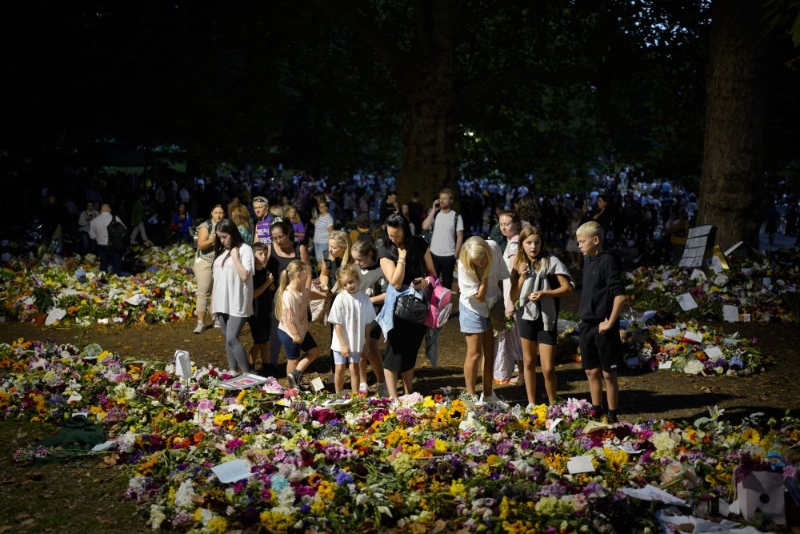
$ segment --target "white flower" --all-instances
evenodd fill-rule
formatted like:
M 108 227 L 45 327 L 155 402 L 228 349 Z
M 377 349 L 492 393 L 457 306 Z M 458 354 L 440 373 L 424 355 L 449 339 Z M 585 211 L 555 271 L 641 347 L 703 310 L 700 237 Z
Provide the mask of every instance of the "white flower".
M 704 364 L 698 360 L 695 359 L 688 362 L 684 368 L 684 372 L 690 374 L 696 375 L 702 373 L 705 368 Z
M 176 492 L 175 497 L 175 507 L 189 509 L 194 507 L 194 503 L 193 499 L 196 495 L 193 489 L 193 484 L 191 479 L 183 481 Z

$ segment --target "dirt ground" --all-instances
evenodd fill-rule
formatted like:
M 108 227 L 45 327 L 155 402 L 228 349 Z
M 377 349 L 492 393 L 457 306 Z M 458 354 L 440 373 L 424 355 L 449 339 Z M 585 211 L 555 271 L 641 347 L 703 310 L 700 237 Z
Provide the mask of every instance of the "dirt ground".
M 774 359 L 766 372 L 743 378 L 693 376 L 666 370 L 656 371 L 623 370 L 620 379 L 621 418 L 630 421 L 667 418 L 692 420 L 707 413 L 707 407 L 719 405 L 733 421 L 757 411 L 780 417 L 787 409 L 800 411 L 800 391 L 793 383 L 800 374 L 800 350 L 797 346 L 797 326 L 784 324 L 728 323 L 712 326 L 727 333 L 737 332 L 742 336 L 759 339 L 763 352 Z M 226 363 L 222 335 L 218 329 L 209 329 L 201 334 L 193 334 L 194 320 L 176 323 L 127 327 L 97 326 L 86 329 L 70 327 L 47 327 L 16 323 L 0 323 L 0 341 L 8 342 L 21 337 L 29 339 L 52 340 L 80 345 L 95 342 L 127 359 L 172 360 L 176 349 L 188 350 L 193 361 L 201 365 L 209 363 L 224 367 Z M 414 388 L 424 394 L 438 393 L 448 385 L 458 392 L 464 388 L 462 367 L 465 350 L 464 336 L 458 331 L 458 320 L 454 317 L 442 330 L 440 337 L 440 361 L 437 368 L 432 368 L 424 357 L 424 346 L 420 353 Z M 558 365 L 559 397 L 588 398 L 588 389 L 584 373 L 577 362 L 567 361 Z M 524 386 L 496 386 L 497 394 L 509 403 L 526 403 Z M 329 327 L 314 323 L 311 332 L 326 355 L 330 339 Z M 312 367 L 308 376 L 321 375 L 325 381 L 330 375 L 329 358 L 320 358 Z M 562 309 L 576 311 L 580 290 L 562 302 Z M 253 344 L 246 325 L 241 338 L 248 349 Z M 541 402 L 545 401 L 543 384 L 540 376 L 537 391 Z M 282 353 L 281 362 L 286 362 Z

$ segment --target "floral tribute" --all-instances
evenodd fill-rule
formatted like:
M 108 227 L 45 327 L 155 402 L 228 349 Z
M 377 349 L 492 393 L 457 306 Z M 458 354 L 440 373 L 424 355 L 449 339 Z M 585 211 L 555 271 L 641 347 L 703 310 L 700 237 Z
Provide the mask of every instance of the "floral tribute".
M 737 306 L 739 314 L 746 314 L 751 321 L 768 322 L 800 322 L 800 261 L 798 249 L 789 249 L 772 253 L 759 261 L 744 259 L 731 263 L 730 269 L 722 270 L 719 274 L 696 272 L 667 265 L 648 268 L 641 267 L 628 274 L 627 291 L 630 305 L 639 310 L 656 310 L 685 319 L 723 320 L 723 305 Z M 688 311 L 682 309 L 674 297 L 689 292 L 699 307 Z
M 0 289 L 0 301 L 5 308 L 5 315 L 15 317 L 22 322 L 33 322 L 37 313 L 48 311 L 37 309 L 33 290 L 50 292 L 54 309 L 63 311 L 60 322 L 81 325 L 100 323 L 128 324 L 137 323 L 161 323 L 181 320 L 192 315 L 194 308 L 195 283 L 191 267 L 194 251 L 186 244 L 163 249 L 155 247 L 140 250 L 139 258 L 147 267 L 142 273 L 125 278 L 100 272 L 98 260 L 92 255 L 63 258 L 51 254 L 35 260 L 22 257 L 12 258 L 3 268 L 4 283 Z
M 271 377 L 264 385 L 235 392 L 218 387 L 228 375 L 213 367 L 196 368 L 188 384 L 177 379 L 171 365 L 158 362 L 128 362 L 94 344 L 83 347 L 20 340 L 0 346 L 0 413 L 5 419 L 49 421 L 59 425 L 69 413 L 81 412 L 102 425 L 114 440 L 109 451 L 90 453 L 112 455 L 130 468 L 127 496 L 145 508 L 150 528 L 220 533 L 243 528 L 274 532 L 507 532 L 637 532 L 658 530 L 655 512 L 665 505 L 628 496 L 628 490 L 653 485 L 686 502 L 686 508 L 710 514 L 708 503 L 720 498 L 732 501 L 736 466 L 770 462 L 779 454 L 782 476 L 794 482 L 800 420 L 790 416 L 762 424 L 755 416 L 738 425 L 727 423 L 718 409 L 692 423 L 663 420 L 590 427 L 591 406 L 584 400 L 568 399 L 556 405 L 496 410 L 446 395 L 407 394 L 398 403 L 356 395 L 335 408 L 322 406 L 326 397 L 284 388 Z M 233 461 L 246 465 L 244 478 L 223 484 L 211 468 Z M 30 462 L 59 452 L 35 446 L 16 452 L 17 461 Z M 585 456 L 593 470 L 583 473 L 570 469 L 571 458 Z
M 651 321 L 645 321 L 639 316 L 630 315 L 624 323 L 623 344 L 627 366 L 634 368 L 648 368 L 654 371 L 664 369 L 691 374 L 710 376 L 722 375 L 735 377 L 748 376 L 762 372 L 770 359 L 760 351 L 758 338 L 745 339 L 735 335 L 726 336 L 693 320 L 682 322 L 670 322 L 658 315 Z M 691 339 L 690 335 L 695 335 L 697 339 Z

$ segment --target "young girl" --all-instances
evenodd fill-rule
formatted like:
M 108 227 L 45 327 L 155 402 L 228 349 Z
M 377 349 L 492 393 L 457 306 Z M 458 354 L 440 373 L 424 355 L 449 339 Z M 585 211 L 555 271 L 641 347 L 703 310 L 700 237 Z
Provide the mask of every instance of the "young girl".
M 274 316 L 280 320 L 278 327 L 278 337 L 287 353 L 287 378 L 291 387 L 298 388 L 301 384 L 303 373 L 308 367 L 319 355 L 319 349 L 314 339 L 308 331 L 308 311 L 311 298 L 326 298 L 328 293 L 320 293 L 306 287 L 306 282 L 310 274 L 310 267 L 301 260 L 293 260 L 280 275 L 280 284 L 275 296 Z
M 574 288 L 574 280 L 565 266 L 557 257 L 548 254 L 544 248 L 543 236 L 539 227 L 530 226 L 522 229 L 519 238 L 520 245 L 512 275 L 511 298 L 519 303 L 517 322 L 519 326 L 522 347 L 524 367 L 524 379 L 529 406 L 536 405 L 536 382 L 537 348 L 548 399 L 551 404 L 556 401 L 557 391 L 557 378 L 555 370 L 555 359 L 557 340 L 558 297 L 571 293 Z
M 466 335 L 467 351 L 464 367 L 464 372 L 467 392 L 474 397 L 478 373 L 477 367 L 481 357 L 484 357 L 482 374 L 483 390 L 478 403 L 498 402 L 499 398 L 493 392 L 494 344 L 494 339 L 490 316 L 490 310 L 495 303 L 503 297 L 500 282 L 510 276 L 498 244 L 474 235 L 466 240 L 460 252 L 458 266 L 458 280 L 460 292 L 459 305 L 459 320 L 461 331 Z
M 386 296 L 386 281 L 377 262 L 377 251 L 372 241 L 361 240 L 355 242 L 351 249 L 351 257 L 360 277 L 359 289 L 365 293 L 369 298 L 376 314 L 381 310 Z M 359 367 L 360 382 L 359 391 L 366 391 L 368 387 L 368 363 L 376 375 L 377 385 L 377 396 L 383 398 L 389 395 L 385 380 L 383 364 L 379 351 L 378 345 L 381 333 L 381 329 L 377 321 L 373 321 L 362 355 Z
M 269 343 L 271 335 L 272 311 L 272 294 L 268 289 L 274 282 L 273 276 L 267 268 L 267 246 L 259 241 L 252 245 L 255 262 L 255 270 L 253 278 L 254 291 L 253 300 L 253 314 L 248 319 L 254 344 L 249 353 L 249 361 L 251 366 L 256 366 L 256 373 L 263 374 L 269 371 L 266 367 L 269 361 Z
M 332 304 L 328 320 L 334 327 L 334 333 L 331 340 L 331 348 L 334 358 L 335 371 L 334 376 L 335 393 L 340 393 L 343 387 L 345 368 L 349 365 L 352 391 L 357 391 L 359 386 L 359 365 L 366 343 L 371 331 L 371 323 L 375 320 L 376 316 L 373 306 L 369 298 L 360 288 L 360 278 L 358 270 L 355 266 L 350 265 L 338 270 L 337 280 L 339 291 Z

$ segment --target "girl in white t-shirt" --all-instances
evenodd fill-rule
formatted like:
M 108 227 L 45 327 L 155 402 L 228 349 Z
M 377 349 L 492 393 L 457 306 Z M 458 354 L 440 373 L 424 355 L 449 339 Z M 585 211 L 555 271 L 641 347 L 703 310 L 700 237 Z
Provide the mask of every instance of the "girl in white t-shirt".
M 367 340 L 370 334 L 372 322 L 376 316 L 372 303 L 365 293 L 359 289 L 360 281 L 359 270 L 350 264 L 340 269 L 337 274 L 337 284 L 340 290 L 332 304 L 328 319 L 334 330 L 331 341 L 331 348 L 334 358 L 334 378 L 335 392 L 340 394 L 344 385 L 345 368 L 349 366 L 352 391 L 357 391 L 359 387 L 359 363 Z
M 459 301 L 459 320 L 461 332 L 466 335 L 467 352 L 464 365 L 464 373 L 467 392 L 474 396 L 478 372 L 478 363 L 483 355 L 483 390 L 479 403 L 500 401 L 493 392 L 494 338 L 490 317 L 490 311 L 495 304 L 502 299 L 501 281 L 510 277 L 509 273 L 498 244 L 493 241 L 487 241 L 480 237 L 474 236 L 466 240 L 461 250 L 458 263 Z
M 278 337 L 287 353 L 287 378 L 291 387 L 298 388 L 301 384 L 303 373 L 308 367 L 319 355 L 319 347 L 308 330 L 308 314 L 311 298 L 326 298 L 327 294 L 306 287 L 306 282 L 310 274 L 310 267 L 301 260 L 293 260 L 280 275 L 280 283 L 274 299 L 274 317 L 279 318 Z
M 360 275 L 360 282 L 359 287 L 370 299 L 376 314 L 380 311 L 386 298 L 387 284 L 380 266 L 377 262 L 377 250 L 371 241 L 361 240 L 353 243 L 350 253 L 353 263 Z M 377 397 L 384 398 L 389 396 L 388 388 L 385 379 L 383 363 L 379 348 L 379 340 L 382 333 L 380 326 L 377 321 L 373 321 L 364 349 L 361 354 L 362 358 L 359 366 L 360 376 L 359 391 L 366 391 L 368 387 L 368 366 L 370 366 L 375 374 L 377 383 Z

